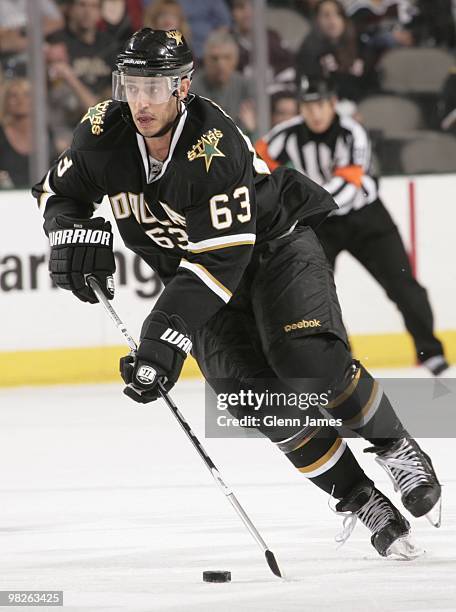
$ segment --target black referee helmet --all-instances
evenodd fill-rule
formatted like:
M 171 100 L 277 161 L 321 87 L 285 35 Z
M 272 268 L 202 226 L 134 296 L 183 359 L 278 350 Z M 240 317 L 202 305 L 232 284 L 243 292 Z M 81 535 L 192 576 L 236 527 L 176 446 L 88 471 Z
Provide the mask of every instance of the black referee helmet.
M 298 90 L 298 98 L 299 102 L 312 102 L 330 98 L 337 95 L 336 89 L 330 79 L 319 78 L 317 79 L 313 78 L 309 79 L 305 75 L 301 79 Z

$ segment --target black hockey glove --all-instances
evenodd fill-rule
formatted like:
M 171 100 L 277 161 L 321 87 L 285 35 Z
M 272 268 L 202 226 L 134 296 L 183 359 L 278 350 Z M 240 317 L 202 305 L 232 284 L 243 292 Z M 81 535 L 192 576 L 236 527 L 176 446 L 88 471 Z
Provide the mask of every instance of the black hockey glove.
M 137 402 L 144 403 L 154 401 L 160 396 L 158 388 L 158 381 L 162 382 L 167 392 L 171 389 L 177 381 L 181 372 L 184 361 L 191 349 L 192 343 L 186 332 L 182 320 L 176 315 L 169 316 L 161 311 L 152 311 L 150 315 L 146 318 L 142 327 L 140 344 L 135 356 L 129 355 L 120 359 L 120 373 L 127 386 L 124 390 L 125 394 Z
M 58 287 L 72 291 L 74 295 L 84 302 L 97 303 L 98 301 L 92 290 L 86 283 L 86 276 L 92 274 L 96 277 L 103 292 L 109 300 L 114 297 L 114 285 L 113 274 L 116 268 L 113 252 L 113 236 L 111 230 L 111 224 L 102 218 L 84 219 L 71 218 L 62 214 L 51 221 L 49 228 L 49 237 L 51 249 L 49 264 L 49 270 L 52 278 Z

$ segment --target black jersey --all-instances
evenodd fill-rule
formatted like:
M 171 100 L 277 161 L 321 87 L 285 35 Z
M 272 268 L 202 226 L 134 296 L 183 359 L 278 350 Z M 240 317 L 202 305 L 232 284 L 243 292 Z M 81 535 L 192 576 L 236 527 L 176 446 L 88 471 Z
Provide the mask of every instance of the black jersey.
M 108 196 L 121 235 L 127 247 L 142 257 L 159 275 L 166 286 L 154 308 L 180 315 L 190 331 L 199 328 L 220 308 L 229 301 L 241 279 L 255 246 L 286 232 L 298 221 L 311 225 L 325 216 L 337 206 L 325 191 L 295 171 L 285 168 L 271 174 L 263 161 L 257 157 L 250 142 L 223 111 L 209 100 L 191 95 L 173 132 L 168 157 L 159 166 L 149 157 L 144 138 L 123 121 L 120 104 L 107 100 L 88 110 L 76 130 L 71 148 L 63 153 L 44 178 L 33 190 L 45 217 L 45 231 L 55 215 L 64 214 L 78 218 L 89 218 L 104 195 Z
M 300 115 L 277 125 L 263 138 L 257 144 L 257 150 L 267 161 L 270 168 L 286 165 L 295 168 L 323 187 L 332 195 L 339 207 L 333 214 L 343 215 L 373 202 L 378 198 L 378 181 L 373 171 L 371 143 L 365 128 L 352 118 L 337 115 L 328 130 L 321 134 L 314 133 L 308 127 Z

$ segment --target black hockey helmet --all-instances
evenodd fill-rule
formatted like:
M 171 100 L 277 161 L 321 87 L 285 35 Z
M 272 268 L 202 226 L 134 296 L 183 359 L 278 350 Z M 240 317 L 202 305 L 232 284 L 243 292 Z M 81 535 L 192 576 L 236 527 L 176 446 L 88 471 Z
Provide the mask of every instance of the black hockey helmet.
M 156 136 L 161 136 L 175 125 L 181 113 L 177 94 L 182 78 L 191 78 L 193 71 L 193 55 L 181 32 L 177 30 L 154 30 L 150 28 L 143 28 L 133 34 L 127 43 L 125 49 L 117 56 L 112 78 L 112 98 L 121 102 L 122 116 L 127 123 L 136 130 L 128 104 L 129 96 L 128 92 L 134 92 L 136 88 L 134 81 L 143 83 L 144 87 L 157 104 L 163 102 L 175 94 L 178 113 L 176 121 L 164 127 Z
M 118 72 L 139 76 L 173 76 L 180 77 L 191 76 L 193 69 L 193 55 L 181 32 L 177 30 L 154 30 L 150 28 L 143 28 L 132 35 L 123 51 L 116 58 L 116 68 Z
M 299 83 L 298 94 L 298 98 L 299 102 L 312 102 L 333 97 L 333 96 L 337 95 L 335 86 L 330 79 L 310 79 L 304 75 Z

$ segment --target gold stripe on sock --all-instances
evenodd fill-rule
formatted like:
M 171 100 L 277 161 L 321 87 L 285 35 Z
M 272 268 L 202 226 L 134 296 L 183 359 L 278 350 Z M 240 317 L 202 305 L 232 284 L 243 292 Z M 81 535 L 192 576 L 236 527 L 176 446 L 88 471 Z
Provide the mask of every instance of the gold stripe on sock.
M 312 472 L 320 468 L 332 458 L 335 453 L 336 453 L 342 442 L 342 438 L 337 438 L 333 444 L 330 448 L 321 458 L 309 465 L 301 467 L 297 469 L 304 474 Z
M 369 398 L 365 405 L 359 413 L 355 416 L 347 421 L 343 421 L 343 425 L 351 428 L 361 423 L 361 422 L 365 416 L 369 411 L 379 392 L 379 384 L 375 379 L 373 386 L 370 397 Z
M 361 374 L 361 368 L 359 368 L 355 376 L 348 386 L 339 396 L 329 403 L 326 409 L 333 409 L 337 407 L 347 399 L 353 394 L 356 388 L 360 378 Z

